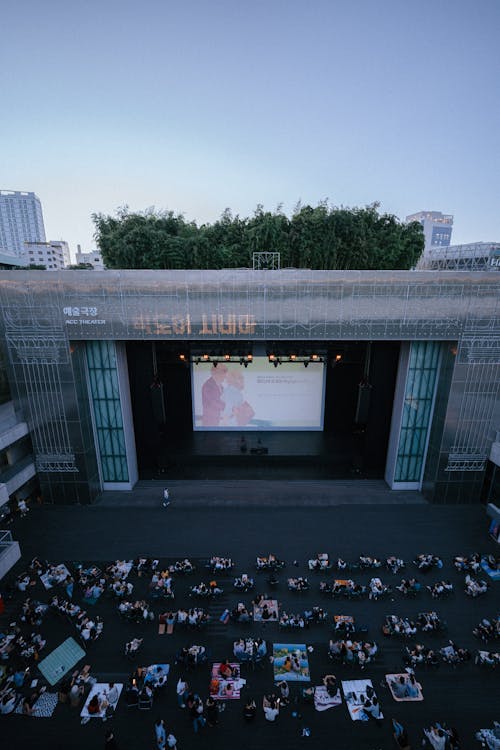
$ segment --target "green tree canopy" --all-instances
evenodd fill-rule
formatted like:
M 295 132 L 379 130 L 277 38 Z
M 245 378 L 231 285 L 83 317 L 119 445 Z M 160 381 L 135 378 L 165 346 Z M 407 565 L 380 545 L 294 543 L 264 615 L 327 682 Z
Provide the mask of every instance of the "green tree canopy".
M 265 211 L 263 205 L 258 205 L 252 217 L 242 218 L 227 209 L 215 223 L 198 225 L 194 222 L 186 222 L 182 214 L 151 209 L 141 212 L 129 212 L 127 207 L 119 209 L 115 216 L 94 214 L 95 238 L 107 268 L 127 269 L 212 269 L 252 267 L 252 252 L 264 251 L 281 253 L 281 267 L 342 270 L 408 269 L 414 266 L 423 251 L 424 241 L 422 228 L 419 223 L 404 224 L 391 214 L 379 213 L 379 204 L 375 203 L 362 208 L 332 207 L 325 201 L 314 207 L 298 204 L 290 218 L 283 213 L 281 205 L 274 211 Z

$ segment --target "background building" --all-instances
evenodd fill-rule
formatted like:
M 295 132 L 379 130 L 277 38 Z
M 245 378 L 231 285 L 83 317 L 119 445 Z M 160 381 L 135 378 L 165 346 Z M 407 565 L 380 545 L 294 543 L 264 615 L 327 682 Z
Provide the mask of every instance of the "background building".
M 433 248 L 421 257 L 417 265 L 418 270 L 453 270 L 476 271 L 491 271 L 500 270 L 500 242 L 478 242 L 461 245 L 452 245 L 448 247 Z
M 422 225 L 425 239 L 424 256 L 437 249 L 450 246 L 453 223 L 453 216 L 444 214 L 437 211 L 421 211 L 406 217 L 406 223 L 418 222 Z
M 75 259 L 76 264 L 87 264 L 91 265 L 94 269 L 99 270 L 104 270 L 105 268 L 101 254 L 98 250 L 89 252 L 82 252 L 80 245 L 77 245 L 77 250 L 76 254 Z
M 61 270 L 70 264 L 70 253 L 68 243 L 62 240 L 41 242 L 25 242 L 23 255 L 27 265 L 44 265 L 47 270 Z
M 22 265 L 26 242 L 45 242 L 46 238 L 41 204 L 39 198 L 32 192 L 0 190 L 0 253 L 17 257 Z

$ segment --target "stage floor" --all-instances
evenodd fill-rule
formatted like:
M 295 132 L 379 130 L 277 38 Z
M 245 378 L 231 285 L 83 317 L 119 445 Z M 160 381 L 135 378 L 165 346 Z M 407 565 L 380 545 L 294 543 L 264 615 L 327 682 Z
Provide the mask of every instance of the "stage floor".
M 166 474 L 175 479 L 235 480 L 240 479 L 297 480 L 367 478 L 379 478 L 383 476 L 384 466 L 373 466 L 366 454 L 363 434 L 348 433 L 338 434 L 323 432 L 239 432 L 193 432 L 180 436 L 168 435 L 164 437 L 158 455 L 155 468 L 144 468 L 139 471 L 141 479 L 154 479 Z M 246 451 L 241 451 L 243 437 Z

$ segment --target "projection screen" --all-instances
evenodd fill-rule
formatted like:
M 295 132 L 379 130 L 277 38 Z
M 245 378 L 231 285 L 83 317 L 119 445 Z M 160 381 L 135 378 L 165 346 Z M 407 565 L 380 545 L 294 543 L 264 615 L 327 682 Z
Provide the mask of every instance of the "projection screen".
M 325 368 L 322 362 L 310 362 L 307 368 L 301 363 L 284 363 L 276 367 L 265 357 L 256 357 L 246 368 L 238 363 L 219 362 L 215 368 L 212 363 L 191 364 L 193 430 L 273 430 L 319 431 L 323 429 L 325 381 Z

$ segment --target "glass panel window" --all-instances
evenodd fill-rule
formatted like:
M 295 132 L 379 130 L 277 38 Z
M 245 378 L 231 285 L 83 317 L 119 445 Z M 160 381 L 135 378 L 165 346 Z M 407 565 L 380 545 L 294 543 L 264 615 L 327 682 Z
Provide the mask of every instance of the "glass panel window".
M 86 343 L 87 359 L 90 387 L 101 461 L 102 474 L 104 482 L 129 482 L 128 474 L 125 441 L 119 391 L 118 378 L 114 341 L 96 341 Z
M 395 475 L 395 482 L 420 482 L 425 455 L 425 451 L 432 414 L 432 407 L 437 380 L 439 365 L 440 342 L 412 342 L 411 346 L 401 426 Z

